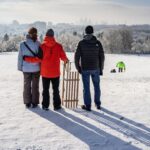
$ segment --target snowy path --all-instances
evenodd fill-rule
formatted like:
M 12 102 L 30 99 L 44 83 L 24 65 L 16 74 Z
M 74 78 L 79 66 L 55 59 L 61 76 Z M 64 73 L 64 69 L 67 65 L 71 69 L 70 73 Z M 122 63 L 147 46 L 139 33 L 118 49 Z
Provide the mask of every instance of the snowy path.
M 141 150 L 139 149 L 150 150 L 150 75 L 150 57 L 146 56 L 109 55 L 106 56 L 106 63 L 104 75 L 101 80 L 102 92 L 102 99 L 103 111 L 97 111 L 93 103 L 92 112 L 87 112 L 83 111 L 79 108 L 75 110 L 64 109 L 55 113 L 51 105 L 50 111 L 48 112 L 43 111 L 40 107 L 36 109 L 26 109 L 22 102 L 22 95 L 23 77 L 21 73 L 16 70 L 17 57 L 17 53 L 12 53 L 8 54 L 0 54 L 0 71 L 1 69 L 0 78 L 0 150 L 90 150 Z M 123 74 L 110 74 L 109 72 L 115 65 L 117 60 L 124 60 L 127 65 L 127 72 Z M 80 104 L 82 104 L 82 83 L 80 86 Z M 74 57 L 69 54 L 70 60 Z M 42 90 L 40 85 L 40 91 Z

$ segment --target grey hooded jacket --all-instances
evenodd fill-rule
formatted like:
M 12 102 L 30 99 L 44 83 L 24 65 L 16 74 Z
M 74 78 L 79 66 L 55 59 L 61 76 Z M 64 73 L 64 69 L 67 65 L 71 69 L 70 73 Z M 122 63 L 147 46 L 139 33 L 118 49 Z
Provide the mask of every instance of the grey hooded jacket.
M 18 70 L 24 72 L 29 73 L 27 72 L 31 73 L 40 71 L 40 63 L 29 63 L 23 60 L 23 57 L 26 56 L 30 56 L 32 57 L 33 55 L 24 44 L 24 43 L 23 41 L 20 45 L 20 47 L 18 57 Z M 27 45 L 31 48 L 33 52 L 38 53 L 39 48 L 40 44 L 38 41 L 35 42 L 27 36 L 27 37 L 26 41 L 25 41 Z

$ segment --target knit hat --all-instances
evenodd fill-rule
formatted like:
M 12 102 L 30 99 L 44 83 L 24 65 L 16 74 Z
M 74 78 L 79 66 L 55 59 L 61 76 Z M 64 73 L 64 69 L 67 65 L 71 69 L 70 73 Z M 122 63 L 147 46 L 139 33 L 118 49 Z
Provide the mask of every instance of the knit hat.
M 46 33 L 46 36 L 53 37 L 54 36 L 54 32 L 53 29 L 48 29 Z
M 93 27 L 89 25 L 89 27 L 88 25 L 85 29 L 85 33 L 88 34 L 93 34 L 94 32 L 94 31 Z
M 28 33 L 31 34 L 37 33 L 37 29 L 33 27 L 29 29 Z

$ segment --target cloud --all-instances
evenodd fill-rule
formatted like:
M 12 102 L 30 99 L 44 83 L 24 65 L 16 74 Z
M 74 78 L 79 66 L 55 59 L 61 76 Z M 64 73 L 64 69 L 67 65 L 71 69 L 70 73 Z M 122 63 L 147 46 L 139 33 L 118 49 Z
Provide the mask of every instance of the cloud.
M 150 7 L 130 5 L 124 4 L 120 2 L 124 0 L 116 0 L 114 3 L 114 0 L 42 0 L 12 0 L 14 1 L 8 0 L 0 0 L 1 4 L 0 5 L 0 12 L 1 22 L 9 22 L 15 19 L 19 20 L 21 22 L 32 22 L 38 20 L 57 22 L 71 22 L 76 23 L 77 21 L 78 23 L 81 18 L 85 18 L 90 19 L 93 23 L 98 22 L 96 23 L 106 22 L 110 24 L 117 24 L 121 23 L 134 24 L 150 23 L 149 17 Z M 17 6 L 16 4 L 17 1 Z

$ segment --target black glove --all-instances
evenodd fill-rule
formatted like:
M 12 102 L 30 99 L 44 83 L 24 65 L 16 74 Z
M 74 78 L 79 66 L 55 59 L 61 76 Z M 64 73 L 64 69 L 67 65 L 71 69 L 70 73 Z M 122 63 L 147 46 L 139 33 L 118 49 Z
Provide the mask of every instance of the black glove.
M 25 60 L 25 58 L 29 57 L 25 55 L 23 56 L 23 60 Z
M 98 75 L 103 76 L 103 72 L 104 71 L 100 70 L 100 74 Z
M 81 67 L 79 67 L 78 70 L 78 71 L 81 75 L 82 72 Z

